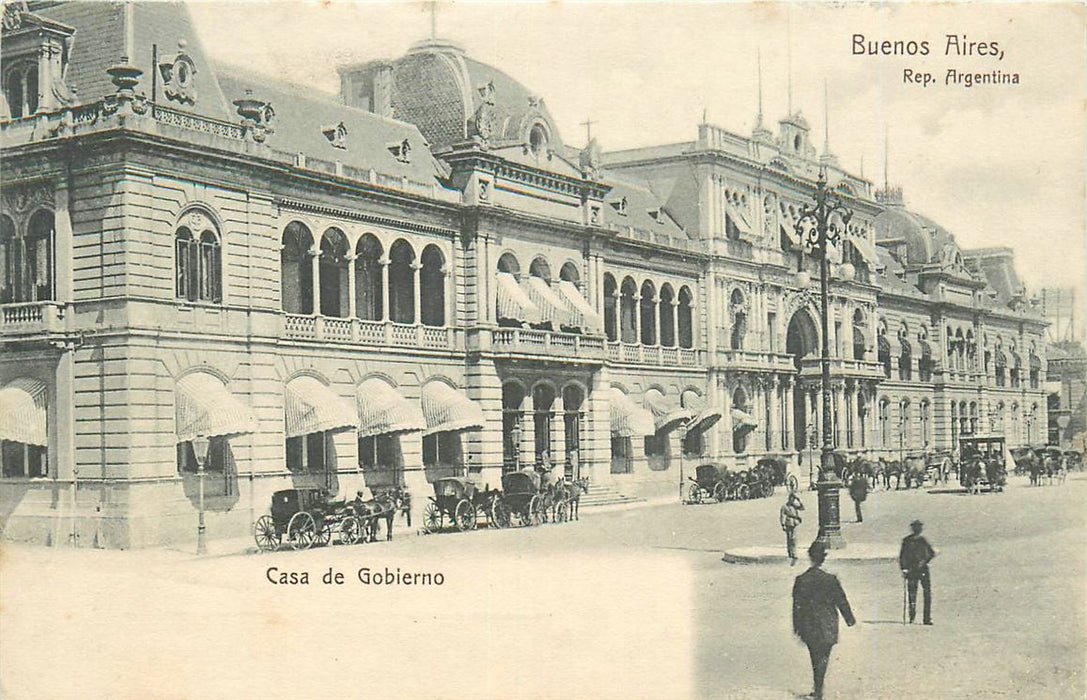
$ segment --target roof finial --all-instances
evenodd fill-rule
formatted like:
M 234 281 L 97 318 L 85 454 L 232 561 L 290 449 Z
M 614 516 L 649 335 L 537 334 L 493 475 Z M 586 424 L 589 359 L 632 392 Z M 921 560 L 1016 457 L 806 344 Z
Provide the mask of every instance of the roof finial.
M 828 85 L 826 77 L 824 80 L 824 144 L 823 148 L 824 154 L 829 154 L 830 150 L 829 145 L 829 113 L 828 90 Z
M 863 152 L 860 157 L 860 176 L 863 180 L 864 176 L 864 157 Z
M 436 0 L 432 0 L 427 3 L 430 15 L 430 40 L 436 40 L 436 15 L 438 2 Z
M 596 123 L 596 122 L 587 117 L 586 120 L 580 123 L 581 126 L 585 126 L 586 130 L 586 145 L 592 140 L 591 129 L 592 125 Z
M 791 18 L 787 18 L 787 94 L 788 116 L 793 117 L 792 87 L 792 75 L 791 52 Z
M 885 123 L 884 153 L 884 184 L 884 191 L 888 191 L 888 185 L 889 179 L 888 175 L 889 167 L 889 157 L 888 134 L 888 128 Z
M 758 95 L 758 103 L 757 122 L 756 127 L 761 129 L 763 122 L 763 104 L 762 83 L 761 60 L 761 46 L 757 52 L 757 73 Z

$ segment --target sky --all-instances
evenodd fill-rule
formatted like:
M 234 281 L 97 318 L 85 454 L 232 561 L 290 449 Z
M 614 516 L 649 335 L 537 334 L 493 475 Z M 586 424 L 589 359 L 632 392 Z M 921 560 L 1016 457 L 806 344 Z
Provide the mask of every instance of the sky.
M 1043 286 L 1075 286 L 1079 321 L 1087 317 L 1087 231 L 1085 167 L 1087 160 L 1087 12 L 1082 4 L 918 4 L 846 5 L 783 3 L 572 3 L 438 2 L 433 17 L 438 37 L 458 42 L 473 57 L 498 67 L 544 98 L 566 144 L 582 145 L 586 118 L 604 150 L 695 140 L 701 120 L 748 135 L 757 116 L 760 57 L 764 119 L 772 129 L 792 104 L 812 125 L 812 141 L 821 149 L 828 126 L 830 147 L 847 170 L 902 187 L 907 205 L 950 229 L 962 247 L 1009 246 L 1015 250 L 1018 271 L 1032 292 Z M 218 3 L 190 4 L 204 48 L 216 59 L 331 92 L 338 91 L 337 65 L 396 56 L 432 31 L 430 3 Z M 928 41 L 928 55 L 853 55 L 856 34 L 870 40 Z M 948 71 L 1019 74 L 1019 85 L 979 86 L 944 85 Z M 996 42 L 1003 57 L 945 54 L 948 34 L 960 37 L 959 44 Z M 933 75 L 928 87 L 904 82 L 904 70 Z

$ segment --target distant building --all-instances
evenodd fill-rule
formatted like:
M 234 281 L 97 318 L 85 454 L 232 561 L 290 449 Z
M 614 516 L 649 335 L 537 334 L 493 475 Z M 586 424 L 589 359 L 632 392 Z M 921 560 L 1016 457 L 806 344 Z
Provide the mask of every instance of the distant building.
M 424 41 L 399 58 L 342 68 L 340 99 L 209 61 L 182 4 L 49 3 L 5 6 L 0 134 L 4 179 L 0 216 L 0 517 L 8 539 L 128 547 L 193 538 L 199 478 L 192 439 L 211 438 L 205 479 L 210 537 L 244 534 L 278 489 L 316 485 L 341 494 L 405 483 L 421 508 L 435 478 L 468 471 L 495 487 L 502 472 L 547 463 L 633 495 L 673 493 L 682 471 L 708 461 L 744 470 L 766 455 L 783 455 L 796 467 L 818 425 L 820 317 L 814 285 L 796 271 L 818 269 L 794 231 L 821 168 L 855 215 L 832 255 L 833 283 L 829 317 L 835 441 L 843 450 L 893 456 L 925 448 L 951 449 L 964 433 L 1001 431 L 1012 445 L 1045 440 L 1045 320 L 1023 296 L 1009 249 L 961 250 L 948 230 L 905 207 L 900 190 L 873 187 L 812 146 L 808 122 L 798 112 L 746 136 L 702 123 L 694 140 L 603 154 L 594 139 L 579 149 L 563 139 L 542 97 L 448 42 Z
M 1048 443 L 1087 452 L 1087 353 L 1081 343 L 1076 342 L 1052 343 L 1049 348 L 1048 377 L 1047 383 L 1049 418 Z

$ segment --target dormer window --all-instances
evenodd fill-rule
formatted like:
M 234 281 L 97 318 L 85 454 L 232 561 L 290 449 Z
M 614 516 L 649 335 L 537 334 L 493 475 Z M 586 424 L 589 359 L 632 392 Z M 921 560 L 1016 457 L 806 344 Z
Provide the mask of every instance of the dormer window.
M 794 150 L 799 152 L 801 148 L 802 140 L 801 136 L 799 134 L 794 137 Z
M 618 215 L 623 216 L 627 216 L 627 205 L 628 203 L 626 197 L 622 197 L 617 200 L 610 202 L 611 205 Z
M 528 145 L 531 153 L 538 158 L 542 155 L 546 154 L 549 140 L 547 131 L 543 124 L 537 123 L 532 128 L 529 135 L 529 141 Z
M 343 149 L 347 148 L 346 143 L 347 129 L 342 121 L 336 125 L 323 127 L 322 132 L 329 141 L 332 146 L 336 148 Z
M 405 163 L 410 163 L 411 146 L 408 140 L 404 139 L 403 141 L 388 146 L 388 148 L 396 160 Z
M 648 210 L 647 214 L 658 224 L 664 224 L 664 214 L 662 209 L 658 208 Z
M 37 111 L 39 104 L 39 85 L 37 62 L 23 61 L 17 63 L 4 73 L 3 82 L 3 89 L 11 119 L 18 118 L 31 115 Z

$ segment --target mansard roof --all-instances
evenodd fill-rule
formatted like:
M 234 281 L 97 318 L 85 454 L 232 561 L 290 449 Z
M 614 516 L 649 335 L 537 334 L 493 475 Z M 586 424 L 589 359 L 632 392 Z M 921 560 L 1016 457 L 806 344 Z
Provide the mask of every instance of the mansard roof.
M 601 174 L 600 181 L 612 189 L 605 197 L 604 220 L 607 225 L 619 229 L 632 228 L 636 231 L 649 232 L 676 239 L 688 240 L 692 238 L 669 214 L 660 200 L 654 194 L 647 183 L 626 175 L 619 177 L 614 173 L 605 171 Z
M 445 175 L 442 166 L 433 156 L 424 137 L 414 125 L 382 117 L 363 110 L 343 105 L 334 95 L 262 76 L 240 68 L 219 64 L 216 71 L 223 91 L 232 100 L 244 97 L 250 89 L 254 98 L 268 103 L 274 111 L 273 132 L 266 141 L 273 150 L 331 161 L 338 161 L 345 166 L 363 171 L 373 170 L 378 176 L 398 178 L 405 177 L 413 182 L 428 185 Z M 408 144 L 408 154 L 400 153 L 405 140 Z
M 77 91 L 76 102 L 82 104 L 95 102 L 117 92 L 106 69 L 125 60 L 143 71 L 139 88 L 149 96 L 173 108 L 227 121 L 236 121 L 233 110 L 219 88 L 211 63 L 203 49 L 200 38 L 185 6 L 175 2 L 142 2 L 120 3 L 98 2 L 71 2 L 35 5 L 34 13 L 76 28 L 71 48 L 67 76 L 67 84 Z M 179 56 L 187 57 L 193 68 L 189 87 L 174 99 L 164 96 L 167 86 L 164 73 L 174 66 Z M 156 70 L 160 72 L 156 79 L 159 95 L 151 95 L 152 77 Z
M 956 256 L 960 251 L 953 235 L 938 223 L 924 216 L 897 204 L 890 204 L 874 219 L 874 224 L 877 242 L 901 242 L 905 243 L 906 259 L 899 261 L 909 268 L 932 263 L 950 264 L 954 262 Z

